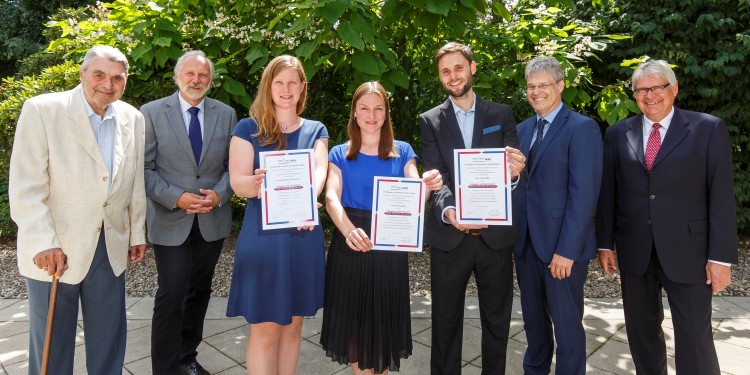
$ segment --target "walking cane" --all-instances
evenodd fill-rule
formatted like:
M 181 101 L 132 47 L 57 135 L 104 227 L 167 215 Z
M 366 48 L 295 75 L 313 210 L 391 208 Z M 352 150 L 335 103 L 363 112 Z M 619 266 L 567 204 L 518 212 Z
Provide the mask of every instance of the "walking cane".
M 51 345 L 52 333 L 54 322 L 54 318 L 56 299 L 57 295 L 58 281 L 57 272 L 53 275 L 50 295 L 45 337 L 41 368 L 41 375 L 48 375 L 48 370 L 49 354 Z

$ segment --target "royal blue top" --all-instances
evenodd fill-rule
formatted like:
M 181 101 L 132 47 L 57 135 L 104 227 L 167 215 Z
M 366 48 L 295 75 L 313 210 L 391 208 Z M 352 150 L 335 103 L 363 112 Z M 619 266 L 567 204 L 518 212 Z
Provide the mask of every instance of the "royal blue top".
M 404 177 L 404 167 L 410 160 L 418 158 L 409 143 L 401 141 L 395 141 L 395 147 L 398 157 L 392 157 L 387 160 L 382 160 L 375 156 L 366 155 L 360 152 L 356 159 L 347 160 L 346 156 L 349 146 L 349 142 L 333 147 L 329 154 L 329 161 L 338 167 L 342 174 L 342 190 L 341 203 L 345 207 L 367 210 L 372 210 L 373 176 Z

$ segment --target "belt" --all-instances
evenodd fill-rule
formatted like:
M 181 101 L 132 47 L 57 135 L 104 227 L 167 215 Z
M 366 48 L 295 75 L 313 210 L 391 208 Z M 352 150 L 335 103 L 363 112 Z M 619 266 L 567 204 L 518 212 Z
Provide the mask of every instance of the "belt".
M 462 232 L 468 235 L 478 236 L 482 234 L 481 233 L 480 229 L 466 229 Z

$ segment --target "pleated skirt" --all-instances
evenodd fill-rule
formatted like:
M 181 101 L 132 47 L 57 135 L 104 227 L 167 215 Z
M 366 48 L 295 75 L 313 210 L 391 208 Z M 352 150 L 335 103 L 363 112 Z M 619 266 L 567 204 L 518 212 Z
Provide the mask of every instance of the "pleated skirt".
M 381 373 L 385 370 L 399 371 L 400 359 L 409 357 L 412 352 L 408 264 L 407 253 L 401 252 L 375 250 L 361 253 L 350 249 L 343 234 L 336 230 L 332 238 L 327 258 L 325 278 L 323 324 L 321 335 L 321 344 L 329 357 L 341 364 L 356 364 L 361 369 L 373 369 L 375 373 Z M 364 229 L 369 235 L 371 222 L 370 211 L 346 208 L 347 215 L 355 226 Z

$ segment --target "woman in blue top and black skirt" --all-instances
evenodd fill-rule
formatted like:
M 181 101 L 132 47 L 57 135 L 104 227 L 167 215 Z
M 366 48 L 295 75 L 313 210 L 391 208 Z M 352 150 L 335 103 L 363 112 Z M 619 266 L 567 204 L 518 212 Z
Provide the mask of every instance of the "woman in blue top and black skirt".
M 369 236 L 371 220 L 373 177 L 380 176 L 419 178 L 416 154 L 407 142 L 395 141 L 390 116 L 390 107 L 385 89 L 377 82 L 367 82 L 358 87 L 353 96 L 348 127 L 349 142 L 334 147 L 329 154 L 329 166 L 326 188 L 326 209 L 336 227 L 327 258 L 325 282 L 324 312 L 321 342 L 327 356 L 342 364 L 351 364 L 354 374 L 378 374 L 399 370 L 400 358 L 407 358 L 412 352 L 410 313 L 408 262 L 406 253 L 391 251 L 370 251 L 373 246 Z M 423 180 L 429 190 L 439 190 L 442 185 L 442 178 L 436 169 L 424 173 Z

